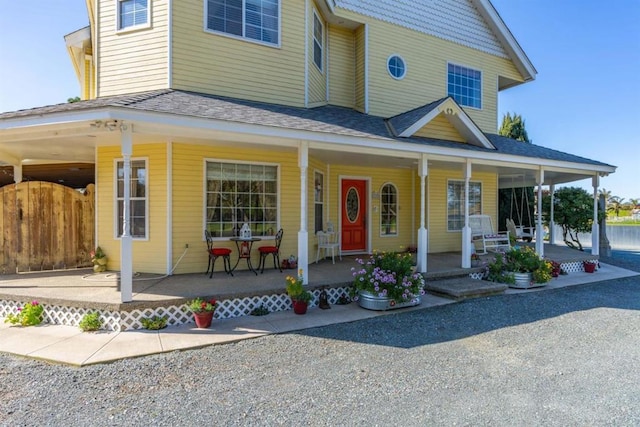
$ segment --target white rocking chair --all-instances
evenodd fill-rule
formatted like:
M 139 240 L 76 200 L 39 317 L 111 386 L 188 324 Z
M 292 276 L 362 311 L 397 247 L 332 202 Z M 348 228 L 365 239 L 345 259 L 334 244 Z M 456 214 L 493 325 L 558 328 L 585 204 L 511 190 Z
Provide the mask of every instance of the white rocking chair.
M 487 215 L 469 215 L 469 225 L 471 229 L 471 239 L 476 249 L 476 253 L 485 254 L 489 251 L 508 250 L 511 248 L 509 236 L 509 231 L 505 232 L 497 232 L 493 229 L 491 217 Z
M 318 231 L 316 234 L 318 241 L 318 247 L 316 259 L 316 264 L 320 257 L 321 250 L 323 250 L 325 259 L 328 255 L 328 251 L 331 250 L 332 262 L 335 265 L 335 254 L 336 248 L 341 261 L 342 260 L 340 246 L 340 244 L 335 237 L 337 233 L 331 232 Z

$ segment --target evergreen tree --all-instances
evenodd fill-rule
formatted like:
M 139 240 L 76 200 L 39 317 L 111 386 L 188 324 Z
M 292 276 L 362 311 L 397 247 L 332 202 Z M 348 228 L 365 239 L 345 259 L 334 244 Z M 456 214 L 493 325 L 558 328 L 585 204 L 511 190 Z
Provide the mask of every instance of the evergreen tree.
M 512 117 L 510 113 L 507 113 L 503 118 L 499 133 L 501 136 L 505 136 L 520 141 L 531 143 L 531 141 L 528 136 L 525 126 L 525 122 L 519 114 L 514 114 Z

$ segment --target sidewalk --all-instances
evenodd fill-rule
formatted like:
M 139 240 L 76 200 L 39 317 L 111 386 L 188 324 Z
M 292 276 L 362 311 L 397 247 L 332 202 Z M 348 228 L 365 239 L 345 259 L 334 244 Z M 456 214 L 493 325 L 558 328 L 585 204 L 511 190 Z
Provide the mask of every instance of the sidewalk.
M 354 321 L 394 313 L 398 311 L 380 312 L 365 310 L 353 303 L 346 305 L 334 305 L 328 310 L 312 308 L 303 317 L 290 311 L 271 313 L 265 316 L 248 316 L 214 321 L 210 329 L 197 329 L 194 324 L 171 326 L 159 331 L 142 330 L 119 332 L 102 331 L 90 333 L 82 332 L 75 327 L 45 324 L 33 327 L 19 327 L 0 322 L 0 352 L 71 365 L 82 366 L 159 353 L 233 342 L 266 335 Z M 574 273 L 554 279 L 545 287 L 528 290 L 508 289 L 504 294 L 513 294 L 527 292 L 538 292 L 570 286 L 634 276 L 640 274 L 632 271 L 601 263 L 601 269 L 594 274 Z M 402 311 L 422 309 L 435 306 L 456 303 L 452 300 L 426 294 L 420 306 L 402 309 Z

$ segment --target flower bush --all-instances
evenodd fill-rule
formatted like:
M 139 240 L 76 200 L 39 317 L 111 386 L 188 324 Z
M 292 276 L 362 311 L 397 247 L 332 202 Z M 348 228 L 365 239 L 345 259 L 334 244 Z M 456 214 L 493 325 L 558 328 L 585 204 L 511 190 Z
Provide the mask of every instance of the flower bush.
M 189 310 L 195 313 L 215 312 L 216 308 L 217 308 L 218 302 L 214 299 L 205 300 L 204 298 L 198 297 L 186 303 Z
M 419 273 L 413 271 L 413 261 L 411 255 L 407 253 L 384 252 L 380 253 L 375 252 L 366 262 L 361 259 L 355 260 L 362 266 L 358 268 L 352 268 L 354 292 L 356 298 L 359 291 L 365 291 L 380 297 L 387 297 L 398 302 L 407 302 L 420 295 L 424 295 L 424 277 Z
M 9 314 L 5 320 L 5 323 L 18 324 L 22 326 L 28 326 L 37 325 L 41 323 L 43 319 L 44 308 L 38 302 L 34 300 L 34 301 L 27 303 L 22 307 L 18 308 L 18 315 Z
M 301 268 L 298 273 L 298 277 L 296 278 L 289 276 L 286 277 L 286 291 L 289 296 L 292 300 L 298 301 L 305 302 L 309 303 L 313 297 L 313 294 L 304 288 L 303 281 L 303 271 Z
M 535 283 L 545 283 L 551 280 L 552 266 L 551 262 L 542 258 L 530 247 L 521 247 L 515 246 L 508 251 L 502 254 L 496 254 L 493 261 L 488 264 L 487 279 L 491 281 L 513 284 L 515 281 L 514 273 L 532 273 L 532 278 Z

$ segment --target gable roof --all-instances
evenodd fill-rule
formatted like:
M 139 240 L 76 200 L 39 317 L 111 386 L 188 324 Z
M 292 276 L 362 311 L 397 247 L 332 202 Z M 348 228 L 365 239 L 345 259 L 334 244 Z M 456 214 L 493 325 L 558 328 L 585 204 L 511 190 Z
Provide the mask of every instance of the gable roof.
M 526 82 L 535 79 L 537 71 L 496 10 L 489 0 L 418 0 L 408 1 L 386 0 L 327 0 L 331 7 L 341 8 L 380 20 L 388 22 L 489 53 L 497 56 L 511 59 Z
M 68 120 L 70 115 L 77 115 L 84 120 L 91 120 L 90 112 L 112 111 L 112 116 L 132 111 L 152 113 L 162 113 L 175 117 L 191 117 L 242 124 L 251 124 L 266 127 L 331 135 L 338 137 L 352 137 L 385 142 L 402 142 L 433 149 L 445 149 L 460 154 L 466 152 L 486 153 L 497 159 L 504 155 L 573 163 L 593 166 L 611 172 L 615 170 L 614 166 L 601 162 L 492 134 L 483 134 L 495 148 L 490 148 L 469 144 L 423 137 L 398 137 L 390 130 L 389 123 L 393 121 L 395 126 L 405 125 L 435 105 L 442 105 L 443 99 L 407 113 L 390 119 L 368 115 L 344 107 L 326 106 L 309 109 L 256 102 L 178 90 L 163 89 L 152 91 L 42 107 L 0 114 L 0 132 L 29 125 L 36 119 L 40 125 L 44 120 L 52 124 L 62 120 Z

